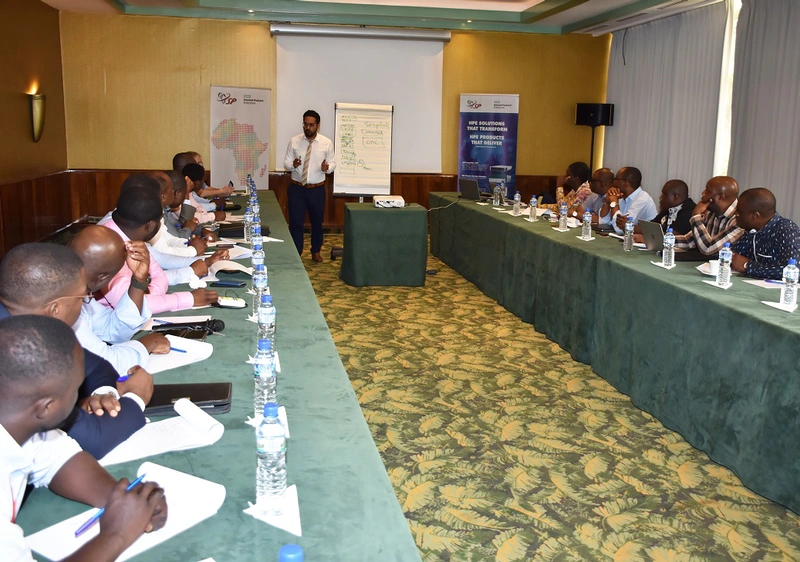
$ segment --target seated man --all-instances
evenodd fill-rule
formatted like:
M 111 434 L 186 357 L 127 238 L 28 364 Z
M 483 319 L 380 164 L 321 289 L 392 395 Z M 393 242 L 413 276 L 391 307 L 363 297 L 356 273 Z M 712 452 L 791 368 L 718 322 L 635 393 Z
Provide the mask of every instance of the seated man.
M 202 186 L 194 193 L 198 198 L 198 200 L 208 201 L 210 198 L 214 197 L 223 199 L 229 196 L 234 192 L 234 188 L 230 185 L 222 188 L 214 188 L 207 185 L 204 181 Z M 205 167 L 203 161 L 202 157 L 199 153 L 192 151 L 188 151 L 186 154 L 190 156 L 196 164 Z M 222 203 L 224 206 L 224 199 Z
M 149 293 L 144 297 L 152 314 L 188 309 L 194 306 L 204 306 L 217 300 L 217 293 L 203 288 L 192 291 L 167 294 L 169 283 L 167 276 L 151 251 L 148 279 L 135 279 L 130 268 L 125 264 L 108 284 L 99 302 L 110 308 L 114 308 L 131 285 L 138 286 Z M 112 219 L 102 225 L 117 233 L 124 242 L 137 241 L 150 241 L 160 228 L 163 211 L 157 190 L 143 189 L 122 189 L 116 207 L 112 214 Z
M 151 316 L 145 299 L 144 282 L 149 274 L 150 257 L 146 245 L 142 242 L 124 242 L 115 232 L 101 226 L 92 225 L 82 229 L 68 245 L 83 262 L 89 291 L 98 298 L 82 306 L 79 319 L 73 327 L 83 347 L 109 361 L 121 376 L 136 364 L 147 367 L 149 355 L 153 353 L 169 353 L 169 341 L 159 334 L 148 334 L 137 340 L 131 341 L 134 335 Z M 130 285 L 113 308 L 102 305 L 104 290 L 123 265 L 127 265 L 133 276 L 143 282 Z
M 676 235 L 685 234 L 691 230 L 689 220 L 696 205 L 689 196 L 687 184 L 681 180 L 669 180 L 664 184 L 659 201 L 659 213 L 652 221 L 660 223 L 664 233 L 670 227 Z M 641 233 L 638 224 L 634 232 Z
M 781 217 L 776 211 L 776 201 L 774 195 L 766 188 L 751 188 L 742 193 L 738 200 L 737 213 L 737 225 L 746 232 L 731 246 L 734 253 L 731 265 L 733 271 L 739 272 L 751 277 L 763 279 L 781 279 L 783 268 L 787 265 L 789 258 L 800 258 L 800 228 L 791 220 Z
M 697 249 L 702 254 L 715 257 L 726 241 L 732 244 L 742 235 L 743 231 L 737 225 L 736 211 L 739 188 L 738 184 L 734 178 L 726 176 L 717 176 L 708 181 L 699 201 L 696 205 L 689 220 L 691 228 L 686 234 L 676 236 L 676 249 L 685 250 Z
M 52 244 L 33 243 L 17 246 L 8 252 L 0 264 L 0 318 L 23 315 L 36 315 L 52 317 L 72 326 L 78 320 L 84 300 L 88 300 L 86 274 L 81 261 L 68 247 Z M 145 424 L 143 409 L 153 394 L 152 377 L 137 365 L 131 364 L 127 370 L 132 376 L 125 382 L 117 382 L 118 374 L 108 362 L 93 353 L 85 352 L 86 372 L 80 394 L 80 406 L 69 419 L 69 424 L 64 429 L 89 453 L 99 459 Z M 114 398 L 104 397 L 109 392 L 114 393 Z M 123 397 L 116 400 L 120 393 Z
M 49 487 L 53 492 L 69 499 L 107 509 L 99 522 L 99 534 L 67 559 L 97 562 L 114 560 L 143 533 L 161 528 L 166 521 L 167 507 L 163 490 L 154 483 L 145 483 L 126 493 L 129 482 L 124 478 L 118 482 L 72 439 L 57 429 L 71 413 L 83 379 L 83 352 L 69 326 L 57 320 L 40 316 L 21 316 L 0 321 L 0 449 L 3 461 L 0 465 L 0 478 L 8 485 L 0 486 L 0 551 L 5 562 L 32 560 L 32 555 L 24 540 L 23 531 L 15 522 L 28 485 Z
M 191 181 L 187 184 L 187 188 L 191 193 L 201 188 L 205 183 L 205 169 L 201 165 L 194 163 L 189 163 L 180 172 Z M 196 208 L 195 216 L 200 224 L 209 223 L 209 222 L 225 220 L 227 215 L 225 211 L 205 211 L 200 203 L 190 196 L 184 202 L 190 204 Z
M 162 253 L 185 257 L 193 257 L 202 256 L 205 252 L 207 245 L 207 241 L 202 238 L 195 238 L 187 244 L 186 239 L 182 239 L 173 235 L 167 227 L 162 217 L 162 225 L 157 234 L 150 243 L 152 247 Z M 146 175 L 156 180 L 159 184 L 162 207 L 166 209 L 170 207 L 173 203 L 175 194 L 170 177 L 164 172 L 151 172 Z
M 181 213 L 187 193 L 187 178 L 179 172 L 171 171 L 167 173 L 172 185 L 173 193 L 172 202 L 164 208 L 164 223 L 168 232 L 174 236 L 185 240 L 189 240 L 191 245 L 196 247 L 202 243 L 204 253 L 207 240 L 202 237 L 194 237 L 195 232 L 200 232 L 199 227 L 199 221 L 195 218 L 184 220 L 181 219 Z M 213 231 L 203 231 L 204 235 Z
M 583 213 L 588 209 L 592 214 L 592 224 L 609 224 L 611 216 L 606 203 L 606 194 L 613 184 L 614 173 L 608 168 L 600 168 L 593 173 L 589 183 L 592 194 L 586 201 L 584 205 L 579 205 L 576 210 L 578 217 L 582 220 Z M 601 211 L 605 208 L 605 214 L 601 218 Z
M 610 223 L 618 234 L 623 234 L 628 217 L 632 217 L 634 226 L 641 220 L 653 220 L 657 214 L 656 206 L 651 196 L 641 188 L 642 173 L 635 167 L 624 167 L 619 169 L 614 180 L 614 186 L 608 192 L 606 196 L 609 209 L 608 214 L 611 218 Z

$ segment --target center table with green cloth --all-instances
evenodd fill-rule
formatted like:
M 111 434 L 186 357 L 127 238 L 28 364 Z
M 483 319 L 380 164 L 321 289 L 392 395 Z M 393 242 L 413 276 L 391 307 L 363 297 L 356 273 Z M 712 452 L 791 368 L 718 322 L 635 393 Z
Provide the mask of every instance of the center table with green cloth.
M 427 256 L 427 210 L 416 203 L 402 208 L 376 208 L 373 203 L 347 203 L 345 207 L 344 230 L 344 250 L 339 278 L 351 286 L 421 286 L 425 284 Z
M 253 366 L 244 363 L 255 348 L 256 325 L 245 320 L 251 310 L 210 309 L 167 314 L 209 314 L 226 322 L 224 335 L 211 335 L 207 341 L 214 344 L 214 355 L 202 362 L 154 375 L 155 383 L 232 381 L 233 401 L 231 412 L 215 417 L 226 427 L 222 439 L 212 446 L 157 456 L 109 467 L 113 476 L 133 478 L 139 465 L 146 460 L 224 485 L 228 493 L 219 513 L 135 559 L 196 562 L 210 556 L 217 561 L 275 561 L 281 544 L 298 543 L 305 549 L 306 560 L 364 560 L 419 561 L 419 554 L 312 289 L 291 238 L 273 192 L 260 193 L 262 220 L 282 242 L 265 243 L 269 282 L 277 312 L 276 346 L 282 367 L 278 380 L 278 401 L 286 407 L 291 437 L 287 446 L 288 484 L 297 484 L 303 534 L 301 538 L 268 525 L 242 512 L 255 497 L 255 430 L 243 422 L 253 411 Z M 17 517 L 27 535 L 88 509 L 83 505 L 65 500 L 44 489 L 35 490 Z M 223 278 L 249 280 L 241 273 Z M 233 290 L 250 301 L 243 288 Z
M 697 263 L 680 262 L 670 271 L 650 264 L 661 259 L 649 251 L 624 252 L 618 239 L 598 236 L 591 242 L 579 240 L 580 228 L 558 233 L 546 219 L 532 223 L 464 199 L 446 208 L 431 212 L 430 251 L 491 297 L 569 351 L 575 359 L 586 363 L 639 406 L 723 465 L 729 467 L 753 490 L 800 513 L 800 378 L 797 371 L 800 354 L 800 313 L 788 314 L 760 303 L 779 300 L 779 290 L 754 287 L 736 275 L 728 291 L 701 282 L 713 279 L 696 270 Z M 454 192 L 430 193 L 430 208 L 444 207 L 458 200 Z

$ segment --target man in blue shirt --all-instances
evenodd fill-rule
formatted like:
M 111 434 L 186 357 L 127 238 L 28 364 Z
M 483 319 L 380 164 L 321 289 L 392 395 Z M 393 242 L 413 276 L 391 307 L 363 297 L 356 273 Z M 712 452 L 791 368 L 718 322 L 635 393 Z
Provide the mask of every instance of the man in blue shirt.
M 652 221 L 658 213 L 655 203 L 650 195 L 641 188 L 642 175 L 638 169 L 633 167 L 624 167 L 619 169 L 614 180 L 614 187 L 610 189 L 606 195 L 606 200 L 610 209 L 611 223 L 617 233 L 622 235 L 628 216 L 632 218 L 635 226 L 640 220 Z
M 733 271 L 743 273 L 750 277 L 766 279 L 781 279 L 783 269 L 791 258 L 800 259 L 800 229 L 794 222 L 779 215 L 776 211 L 776 201 L 774 196 L 767 188 L 752 188 L 739 195 L 736 217 L 737 224 L 745 232 L 732 247 L 734 253 L 731 265 Z

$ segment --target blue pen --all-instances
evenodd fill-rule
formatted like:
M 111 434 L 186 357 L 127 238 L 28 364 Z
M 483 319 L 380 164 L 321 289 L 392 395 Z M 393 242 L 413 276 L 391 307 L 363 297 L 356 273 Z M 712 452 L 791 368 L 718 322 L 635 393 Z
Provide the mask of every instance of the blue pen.
M 155 323 L 164 325 L 165 324 L 170 324 L 172 323 L 168 321 L 155 318 L 153 318 L 153 322 Z
M 118 377 L 117 382 L 119 383 L 124 382 L 128 380 L 130 375 L 126 373 L 125 375 L 122 375 Z
M 104 512 L 105 508 L 103 507 L 82 525 L 75 533 L 76 538 L 85 532 L 90 528 L 97 522 Z M 126 489 L 126 493 L 130 491 L 140 483 L 146 476 L 146 474 L 142 474 L 128 485 Z
M 771 284 L 783 284 L 783 281 L 778 280 L 766 279 L 765 282 Z
M 187 351 L 182 349 L 171 347 L 170 346 L 170 350 L 182 353 L 187 353 Z

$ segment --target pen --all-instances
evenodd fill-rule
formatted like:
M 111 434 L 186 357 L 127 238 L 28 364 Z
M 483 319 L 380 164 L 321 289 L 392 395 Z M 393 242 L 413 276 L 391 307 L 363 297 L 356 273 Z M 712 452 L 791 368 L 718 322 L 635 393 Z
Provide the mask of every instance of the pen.
M 779 280 L 766 279 L 765 282 L 771 284 L 783 284 L 783 281 Z
M 164 320 L 153 318 L 153 322 L 159 324 L 170 324 L 171 322 Z
M 75 533 L 76 538 L 85 532 L 90 528 L 97 522 L 104 512 L 106 508 L 102 507 L 95 514 L 82 525 L 79 528 Z M 130 491 L 140 483 L 146 476 L 146 474 L 142 474 L 128 485 L 126 489 L 126 493 Z
M 170 347 L 170 350 L 182 353 L 187 353 L 187 351 L 185 350 L 173 347 Z
M 130 375 L 126 373 L 126 374 L 119 376 L 117 380 L 118 383 L 124 382 L 128 380 Z

